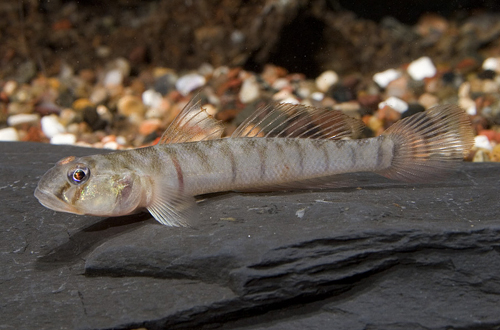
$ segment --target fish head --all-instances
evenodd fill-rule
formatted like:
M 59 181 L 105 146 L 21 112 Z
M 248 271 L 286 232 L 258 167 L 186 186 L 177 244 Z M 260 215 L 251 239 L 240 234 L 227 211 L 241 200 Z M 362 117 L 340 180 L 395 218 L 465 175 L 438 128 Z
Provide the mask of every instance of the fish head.
M 52 168 L 42 176 L 35 191 L 35 196 L 43 206 L 56 211 L 78 214 L 84 214 L 102 216 L 118 216 L 132 213 L 139 206 L 143 195 L 138 176 L 132 169 L 111 170 L 110 166 L 104 166 L 98 160 L 100 155 L 77 158 L 73 156 L 67 157 L 61 160 Z

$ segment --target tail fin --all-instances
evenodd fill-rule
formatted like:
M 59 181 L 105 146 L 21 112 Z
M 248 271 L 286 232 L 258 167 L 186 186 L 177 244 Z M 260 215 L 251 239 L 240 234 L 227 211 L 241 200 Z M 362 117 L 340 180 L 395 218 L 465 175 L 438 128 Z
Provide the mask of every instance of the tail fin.
M 401 120 L 386 130 L 383 134 L 390 136 L 394 144 L 394 150 L 392 166 L 378 173 L 389 178 L 409 182 L 427 182 L 442 178 L 453 170 L 468 153 L 473 144 L 474 137 L 468 116 L 461 108 L 455 105 L 443 105 L 431 108 L 426 111 Z

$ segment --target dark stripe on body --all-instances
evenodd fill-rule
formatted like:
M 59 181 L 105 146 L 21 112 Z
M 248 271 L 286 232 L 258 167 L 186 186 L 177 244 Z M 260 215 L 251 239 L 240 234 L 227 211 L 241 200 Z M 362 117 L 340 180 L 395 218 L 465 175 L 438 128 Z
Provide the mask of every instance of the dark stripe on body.
M 204 168 L 205 171 L 212 171 L 213 169 L 213 164 L 210 162 L 209 151 L 213 146 L 213 141 L 206 141 L 208 142 L 203 142 L 203 144 L 193 143 L 190 145 L 188 150 L 192 152 L 198 157 L 200 161 L 200 165 Z M 206 148 L 201 148 L 204 147 Z
M 182 170 L 178 159 L 176 155 L 172 153 L 171 155 L 170 153 L 171 160 L 176 170 L 178 179 L 179 190 L 179 194 L 181 194 L 182 195 L 184 191 L 184 179 Z
M 379 139 L 377 145 L 378 145 L 376 155 L 376 167 L 378 170 L 381 166 L 382 162 L 384 158 L 382 145 L 384 141 Z
M 235 183 L 237 178 L 237 173 L 236 162 L 234 154 L 232 150 L 228 144 L 225 144 L 222 149 L 222 150 L 229 159 L 231 166 L 231 175 L 232 173 L 231 182 L 234 183 Z
M 349 155 L 351 163 L 351 166 L 353 166 L 353 168 L 356 164 L 356 149 L 354 145 L 350 143 L 347 143 L 343 145 L 345 145 L 347 144 L 349 149 L 350 155 Z M 359 146 L 359 141 L 358 144 Z
M 320 148 L 323 152 L 325 161 L 325 165 L 324 170 L 326 174 L 329 171 L 330 167 L 330 155 L 328 151 L 327 144 L 327 140 L 320 145 Z
M 304 152 L 301 146 L 300 140 L 296 139 L 294 139 L 289 141 L 293 141 L 293 144 L 297 151 L 299 159 L 299 168 L 300 172 L 298 172 L 302 175 L 304 172 Z
M 138 151 L 137 154 L 147 159 L 148 163 L 148 165 L 154 172 L 159 173 L 163 170 L 164 166 L 164 161 L 162 158 L 162 154 L 161 154 L 164 149 L 163 150 L 155 147 L 152 147 L 147 154 L 143 154 L 139 151 L 142 149 L 135 149 Z M 139 157 L 136 158 L 139 160 Z
M 265 178 L 266 172 L 266 153 L 268 146 L 266 142 L 264 141 L 263 140 L 264 143 L 257 147 L 257 151 L 260 159 L 260 178 L 261 180 Z

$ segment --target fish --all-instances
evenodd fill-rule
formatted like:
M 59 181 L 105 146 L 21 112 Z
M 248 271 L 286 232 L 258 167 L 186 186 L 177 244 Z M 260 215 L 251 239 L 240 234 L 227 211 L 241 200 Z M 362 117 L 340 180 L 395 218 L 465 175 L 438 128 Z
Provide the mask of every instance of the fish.
M 204 110 L 199 97 L 194 97 L 168 127 L 156 145 L 147 147 L 82 157 L 69 156 L 59 161 L 41 177 L 34 194 L 43 206 L 56 211 L 105 217 L 122 216 L 147 210 L 161 224 L 174 227 L 189 226 L 194 214 L 195 196 L 223 191 L 268 191 L 336 187 L 339 175 L 356 172 L 374 172 L 391 179 L 414 183 L 439 181 L 454 171 L 468 153 L 473 144 L 474 137 L 468 115 L 457 105 L 439 105 L 396 122 L 379 136 L 368 138 L 357 138 L 363 127 L 362 121 L 350 117 L 340 111 L 297 104 L 272 104 L 259 108 L 239 125 L 230 137 L 222 137 L 224 126 Z

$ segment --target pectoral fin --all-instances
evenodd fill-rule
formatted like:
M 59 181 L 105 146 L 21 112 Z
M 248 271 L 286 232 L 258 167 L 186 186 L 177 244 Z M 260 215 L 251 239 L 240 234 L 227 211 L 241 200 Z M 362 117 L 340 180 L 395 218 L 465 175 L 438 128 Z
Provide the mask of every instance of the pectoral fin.
M 150 213 L 157 221 L 166 226 L 181 227 L 189 227 L 189 221 L 192 217 L 192 208 L 194 205 L 195 199 L 191 196 L 187 196 L 175 193 L 175 189 L 167 186 L 160 186 L 157 192 L 153 197 L 151 204 L 147 208 Z

